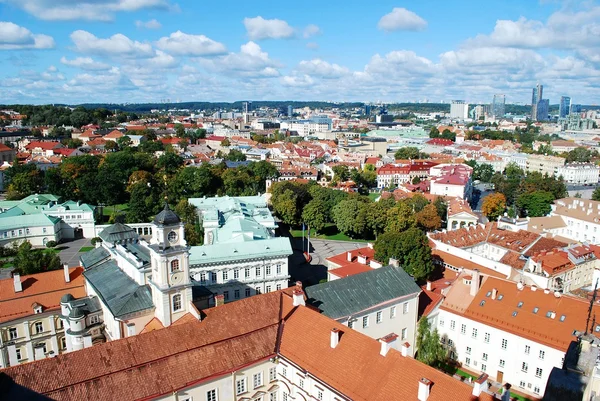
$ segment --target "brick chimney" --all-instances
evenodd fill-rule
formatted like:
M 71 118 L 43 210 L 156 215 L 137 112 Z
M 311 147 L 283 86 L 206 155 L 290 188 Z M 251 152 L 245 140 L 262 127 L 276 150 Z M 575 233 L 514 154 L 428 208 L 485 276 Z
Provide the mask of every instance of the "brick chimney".
M 68 283 L 71 281 L 69 267 L 67 263 L 63 264 L 64 278 L 66 283 Z
M 489 376 L 484 373 L 474 382 L 474 386 L 472 391 L 472 395 L 476 397 L 479 397 L 481 393 L 487 390 L 488 388 L 488 381 L 487 381 Z
M 470 295 L 472 296 L 476 296 L 477 292 L 479 291 L 480 281 L 480 273 L 478 269 L 474 269 L 472 273 L 472 277 L 470 289 Z
M 304 293 L 304 291 L 300 288 L 301 289 L 297 288 L 293 291 L 293 306 L 301 306 L 299 305 L 305 306 Z
M 222 294 L 216 294 L 215 297 L 215 307 L 219 306 L 224 305 L 225 301 L 224 300 L 224 295 Z
M 422 378 L 419 380 L 418 395 L 418 400 L 421 401 L 427 401 L 428 398 L 430 394 L 430 390 L 432 382 L 428 379 L 426 378 Z
M 15 293 L 22 292 L 22 285 L 19 273 L 14 273 L 13 275 L 14 287 Z
M 379 339 L 379 341 L 381 344 L 380 354 L 383 356 L 386 356 L 390 349 L 394 348 L 395 350 L 396 346 L 396 341 L 398 337 L 398 335 L 394 333 L 391 333 Z
M 333 328 L 331 331 L 330 344 L 331 348 L 336 348 L 338 344 L 340 339 L 341 333 L 340 329 L 336 328 Z

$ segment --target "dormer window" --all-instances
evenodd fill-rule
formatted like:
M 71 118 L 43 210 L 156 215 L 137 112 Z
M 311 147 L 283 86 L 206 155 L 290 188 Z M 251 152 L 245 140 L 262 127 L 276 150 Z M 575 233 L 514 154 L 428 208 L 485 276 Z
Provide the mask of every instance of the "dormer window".
M 41 314 L 43 311 L 43 307 L 40 305 L 36 303 L 35 303 L 31 306 L 33 306 L 33 310 L 34 314 Z

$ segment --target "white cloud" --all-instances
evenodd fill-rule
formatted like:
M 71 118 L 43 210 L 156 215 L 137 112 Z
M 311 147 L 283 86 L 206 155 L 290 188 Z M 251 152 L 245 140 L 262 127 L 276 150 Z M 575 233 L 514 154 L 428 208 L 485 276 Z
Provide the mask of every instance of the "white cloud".
M 318 35 L 322 33 L 321 29 L 316 25 L 312 24 L 310 24 L 304 29 L 303 33 L 303 37 L 305 38 L 309 38 Z
M 54 47 L 55 43 L 53 38 L 49 36 L 41 34 L 34 34 L 26 28 L 10 22 L 4 22 L 0 21 L 0 50 L 33 49 L 49 49 Z
M 314 85 L 315 81 L 310 76 L 305 74 L 306 75 L 298 75 L 282 76 L 281 81 L 282 85 L 289 87 L 308 87 Z
M 427 25 L 426 21 L 415 13 L 404 8 L 394 8 L 391 12 L 383 16 L 378 23 L 378 28 L 387 32 L 396 31 L 420 31 L 426 29 Z
M 240 47 L 240 53 L 230 53 L 226 55 L 209 59 L 203 58 L 198 59 L 200 63 L 208 70 L 219 73 L 252 78 L 266 78 L 280 76 L 279 69 L 280 65 L 269 57 L 268 53 L 264 52 L 259 45 L 251 41 Z
M 135 23 L 136 27 L 142 29 L 156 30 L 161 28 L 162 24 L 158 21 L 156 19 L 152 19 L 150 20 L 145 22 L 140 20 L 136 20 Z
M 68 60 L 64 55 L 60 60 L 62 64 L 73 67 L 80 68 L 84 70 L 98 71 L 101 70 L 107 70 L 111 68 L 109 65 L 104 63 L 95 61 L 90 57 L 78 57 L 72 60 Z
M 134 41 L 122 34 L 116 34 L 107 39 L 101 39 L 86 31 L 81 30 L 77 30 L 70 35 L 71 39 L 75 45 L 77 51 L 84 53 L 90 53 L 109 56 L 115 56 L 131 58 L 146 58 L 154 56 L 155 53 L 150 44 Z
M 222 54 L 226 53 L 226 47 L 221 43 L 215 41 L 203 35 L 192 35 L 178 31 L 173 33 L 168 37 L 162 37 L 156 42 L 156 46 L 161 49 L 175 55 L 196 56 L 205 56 Z
M 295 33 L 294 30 L 286 21 L 278 19 L 265 19 L 260 16 L 252 18 L 245 18 L 243 22 L 246 29 L 249 39 L 254 40 L 269 39 L 267 38 L 276 39 L 284 39 L 293 37 Z
M 159 9 L 163 10 L 176 9 L 168 0 L 104 0 L 100 1 L 96 0 L 5 0 L 3 1 L 21 9 L 37 18 L 44 20 L 57 20 L 61 21 L 74 20 L 90 20 L 109 21 L 114 20 L 116 12 L 132 12 L 147 9 Z
M 350 71 L 345 67 L 340 66 L 336 64 L 329 63 L 320 59 L 315 59 L 308 61 L 301 61 L 298 66 L 299 71 L 310 76 L 324 78 L 338 78 L 348 74 Z

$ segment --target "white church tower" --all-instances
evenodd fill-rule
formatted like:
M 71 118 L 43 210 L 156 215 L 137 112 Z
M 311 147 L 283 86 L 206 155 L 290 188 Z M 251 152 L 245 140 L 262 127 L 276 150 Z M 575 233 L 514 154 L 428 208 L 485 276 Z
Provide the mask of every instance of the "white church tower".
M 192 300 L 192 287 L 189 271 L 189 248 L 186 242 L 184 232 L 184 225 L 179 218 L 169 207 L 166 201 L 164 208 L 155 218 L 153 222 L 152 235 L 150 242 L 152 275 L 149 281 L 151 286 L 153 302 L 155 306 L 155 315 L 165 327 L 170 325 L 188 311 Z

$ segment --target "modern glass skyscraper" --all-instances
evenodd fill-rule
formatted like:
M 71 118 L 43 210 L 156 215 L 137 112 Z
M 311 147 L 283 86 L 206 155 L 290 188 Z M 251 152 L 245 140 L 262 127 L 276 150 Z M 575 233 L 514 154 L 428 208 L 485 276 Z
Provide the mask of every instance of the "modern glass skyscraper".
M 548 120 L 549 112 L 549 99 L 542 99 L 538 102 L 536 110 L 536 121 L 546 121 Z
M 497 94 L 493 96 L 492 109 L 492 115 L 497 118 L 500 118 L 504 116 L 505 112 L 505 95 L 503 94 Z
M 543 92 L 543 85 L 537 84 L 535 88 L 533 88 L 532 95 L 532 106 L 531 119 L 535 121 L 537 120 L 538 113 L 537 111 L 538 107 L 538 103 L 542 100 Z
M 571 102 L 571 98 L 566 96 L 562 96 L 560 99 L 559 110 L 559 118 L 565 118 L 570 112 Z

